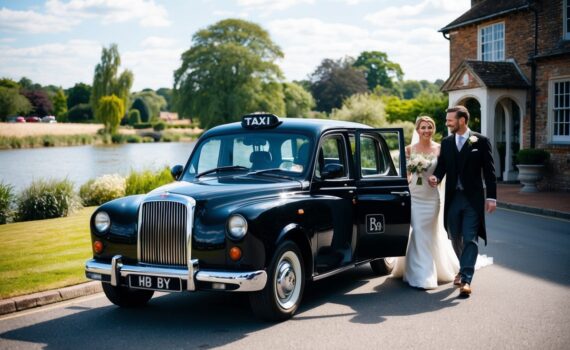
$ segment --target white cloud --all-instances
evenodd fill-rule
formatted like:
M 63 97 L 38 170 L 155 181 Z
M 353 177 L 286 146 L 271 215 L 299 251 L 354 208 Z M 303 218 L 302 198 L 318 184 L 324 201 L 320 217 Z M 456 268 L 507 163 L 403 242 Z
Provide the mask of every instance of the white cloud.
M 26 32 L 35 34 L 40 33 L 55 33 L 69 30 L 80 22 L 78 19 L 68 18 L 63 18 L 49 14 L 44 14 L 33 11 L 19 11 L 2 8 L 0 11 L 0 31 L 19 32 Z
M 281 11 L 292 7 L 298 5 L 314 4 L 316 0 L 237 0 L 237 5 L 245 8 L 249 11 L 260 14 L 261 16 L 265 16 L 277 11 Z
M 181 63 L 180 58 L 185 49 L 181 47 L 173 47 L 152 48 L 148 48 L 140 50 L 128 51 L 121 53 L 122 63 L 121 69 L 128 69 L 132 71 L 134 75 L 133 91 L 139 91 L 145 88 L 150 88 L 157 89 L 161 87 L 172 87 L 174 70 L 180 67 Z
M 176 44 L 177 40 L 172 38 L 153 36 L 152 36 L 145 38 L 141 43 L 141 47 L 146 48 L 166 48 L 171 47 Z
M 100 58 L 101 44 L 95 41 L 77 40 L 71 40 L 65 43 L 54 43 L 20 48 L 10 47 L 3 47 L 3 51 L 0 57 L 0 76 L 5 76 L 17 80 L 24 76 L 29 77 L 34 81 L 44 85 L 54 84 L 63 86 L 64 88 L 69 87 L 78 82 L 85 82 L 91 84 L 94 68 Z

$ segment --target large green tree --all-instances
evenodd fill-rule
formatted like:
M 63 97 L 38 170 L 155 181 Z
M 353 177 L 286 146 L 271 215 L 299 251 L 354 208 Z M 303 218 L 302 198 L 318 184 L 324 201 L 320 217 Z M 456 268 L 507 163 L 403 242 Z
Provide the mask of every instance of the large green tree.
M 372 91 L 378 86 L 390 89 L 394 86 L 394 80 L 401 81 L 404 74 L 399 64 L 389 60 L 386 53 L 378 51 L 366 51 L 361 53 L 354 63 L 354 66 L 363 69 L 367 82 L 369 90 Z
M 112 43 L 109 48 L 102 48 L 101 62 L 96 66 L 95 70 L 90 103 L 95 114 L 97 120 L 102 121 L 106 117 L 99 114 L 100 110 L 98 105 L 102 97 L 114 95 L 123 101 L 123 110 L 126 110 L 128 101 L 129 94 L 133 81 L 133 74 L 128 70 L 123 71 L 119 76 L 118 72 L 121 61 L 117 45 Z
M 354 94 L 368 92 L 368 86 L 363 71 L 353 67 L 354 59 L 348 57 L 340 60 L 324 59 L 310 77 L 311 81 L 311 92 L 316 101 L 317 110 L 324 112 L 329 112 L 334 108 L 340 108 L 344 99 L 349 97 Z
M 314 108 L 315 104 L 314 99 L 311 94 L 300 85 L 295 83 L 289 83 L 283 83 L 283 89 L 285 97 L 285 101 L 286 117 L 306 117 L 309 112 Z
M 131 94 L 131 100 L 133 101 L 137 99 L 141 99 L 145 101 L 145 102 L 148 107 L 150 114 L 150 120 L 156 120 L 160 117 L 160 112 L 167 104 L 165 98 L 159 95 L 151 89 L 145 89 L 145 90 Z
M 83 83 L 76 83 L 74 86 L 66 90 L 67 98 L 67 104 L 68 110 L 79 104 L 89 103 L 92 89 L 90 85 Z
M 267 31 L 257 24 L 238 19 L 225 19 L 193 34 L 192 47 L 181 55 L 182 65 L 174 72 L 174 99 L 177 111 L 182 116 L 199 118 L 202 126 L 207 128 L 220 124 L 238 120 L 241 115 L 262 109 L 280 115 L 284 113 L 283 95 L 280 84 L 274 84 L 282 78 L 281 71 L 274 61 L 284 55 L 277 45 L 273 43 Z
M 53 106 L 53 112 L 55 116 L 56 116 L 58 120 L 63 120 L 66 116 L 68 110 L 67 107 L 67 98 L 64 92 L 61 88 L 59 88 L 56 93 L 54 97 L 52 98 Z
M 0 86 L 0 120 L 4 121 L 8 115 L 9 116 L 20 114 L 26 115 L 32 110 L 32 106 L 29 100 L 24 96 L 20 94 L 18 88 L 12 88 Z
M 101 116 L 101 120 L 105 127 L 105 131 L 112 134 L 116 133 L 120 123 L 121 119 L 125 113 L 124 102 L 118 97 L 114 95 L 109 96 L 103 96 L 100 100 L 98 104 L 99 111 L 98 109 L 97 113 Z

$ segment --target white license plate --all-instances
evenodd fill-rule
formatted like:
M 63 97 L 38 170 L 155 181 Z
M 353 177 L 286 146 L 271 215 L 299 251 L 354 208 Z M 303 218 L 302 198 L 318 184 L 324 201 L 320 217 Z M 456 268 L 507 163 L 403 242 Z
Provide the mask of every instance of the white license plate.
M 134 275 L 130 274 L 129 277 L 129 284 L 130 288 L 145 289 L 160 291 L 182 291 L 180 278 L 172 277 L 149 276 L 143 275 Z

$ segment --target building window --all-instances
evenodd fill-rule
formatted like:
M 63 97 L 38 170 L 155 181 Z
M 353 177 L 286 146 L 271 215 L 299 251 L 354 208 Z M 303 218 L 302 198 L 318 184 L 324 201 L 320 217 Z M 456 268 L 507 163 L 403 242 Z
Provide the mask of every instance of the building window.
M 562 18 L 564 18 L 564 39 L 569 40 L 570 40 L 570 0 L 564 0 L 564 4 L 562 8 L 563 15 Z
M 552 80 L 551 89 L 551 106 L 550 110 L 552 118 L 552 142 L 570 142 L 570 79 L 553 81 Z
M 502 22 L 479 28 L 479 56 L 481 61 L 501 61 L 505 60 L 505 24 Z

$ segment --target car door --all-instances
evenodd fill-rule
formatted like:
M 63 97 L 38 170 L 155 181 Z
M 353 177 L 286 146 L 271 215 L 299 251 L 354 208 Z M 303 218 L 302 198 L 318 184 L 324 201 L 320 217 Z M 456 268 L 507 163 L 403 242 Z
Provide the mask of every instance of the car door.
M 356 254 L 358 260 L 405 255 L 409 235 L 411 211 L 411 199 L 406 174 L 406 170 L 403 129 L 399 128 L 391 129 L 362 129 L 356 131 L 355 138 L 356 214 L 358 236 Z
M 325 135 L 321 138 L 317 152 L 313 179 L 311 185 L 311 197 L 319 203 L 318 222 L 315 264 L 315 270 L 318 274 L 346 265 L 351 262 L 353 257 L 352 240 L 356 234 L 355 221 L 355 214 L 353 202 L 355 195 L 354 177 L 351 173 L 351 167 L 352 161 L 349 157 L 346 134 L 339 132 L 334 132 Z

